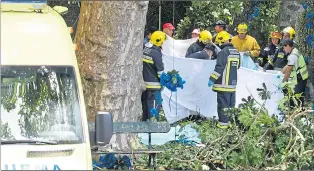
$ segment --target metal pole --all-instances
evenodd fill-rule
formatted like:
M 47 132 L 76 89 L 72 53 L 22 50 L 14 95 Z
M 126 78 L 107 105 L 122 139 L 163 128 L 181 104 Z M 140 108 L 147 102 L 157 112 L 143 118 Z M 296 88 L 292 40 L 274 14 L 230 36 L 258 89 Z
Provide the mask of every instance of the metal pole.
M 173 1 L 173 23 L 171 24 L 175 25 L 175 1 Z
M 161 30 L 161 1 L 159 1 L 159 30 Z

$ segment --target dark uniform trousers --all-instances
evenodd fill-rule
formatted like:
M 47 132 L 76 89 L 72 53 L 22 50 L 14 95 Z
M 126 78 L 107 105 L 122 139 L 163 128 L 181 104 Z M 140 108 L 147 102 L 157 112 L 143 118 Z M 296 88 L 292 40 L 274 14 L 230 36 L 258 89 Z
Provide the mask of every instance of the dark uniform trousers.
M 157 110 L 157 114 L 156 119 L 159 120 L 159 114 L 161 106 L 159 103 L 157 99 L 158 94 L 160 94 L 160 90 L 145 90 L 142 94 L 141 98 L 143 114 L 142 119 L 144 121 L 146 121 L 153 117 L 153 114 L 149 111 L 153 108 L 155 108 Z
M 229 121 L 229 119 L 227 115 L 225 115 L 225 111 L 222 111 L 226 108 L 235 108 L 236 96 L 235 92 L 217 92 L 217 102 L 218 104 L 217 109 L 219 120 L 217 121 L 224 123 L 228 123 Z
M 217 92 L 217 109 L 219 120 L 218 118 L 219 124 L 223 126 L 229 124 L 229 118 L 225 113 L 224 109 L 229 108 L 235 108 L 236 87 L 238 75 L 237 69 L 238 70 L 240 66 L 240 56 L 239 52 L 235 49 L 231 43 L 228 43 L 221 46 L 221 50 L 218 55 L 217 60 L 214 71 L 211 75 L 209 79 L 213 82 L 213 91 Z
M 160 75 L 161 75 L 164 69 L 162 58 L 161 48 L 154 45 L 151 47 L 145 47 L 143 51 L 143 55 L 142 59 L 143 63 L 143 78 L 145 83 L 146 89 L 142 94 L 142 97 L 141 97 L 143 113 L 142 118 L 143 121 L 147 121 L 152 117 L 156 116 L 155 117 L 158 121 L 159 115 L 159 114 L 161 103 L 160 91 L 161 91 L 160 79 Z M 151 111 L 153 108 L 154 112 L 152 113 Z
M 295 100 L 297 101 L 297 104 L 295 104 L 293 99 L 290 99 L 290 107 L 292 108 L 298 106 L 299 108 L 301 104 L 301 107 L 304 107 L 305 97 L 305 91 L 307 83 L 307 81 L 308 79 L 303 80 L 300 74 L 297 74 L 297 84 L 294 88 L 295 94 L 299 94 L 302 93 L 300 98 Z M 288 95 L 288 92 L 285 88 L 284 91 L 283 91 L 285 95 Z

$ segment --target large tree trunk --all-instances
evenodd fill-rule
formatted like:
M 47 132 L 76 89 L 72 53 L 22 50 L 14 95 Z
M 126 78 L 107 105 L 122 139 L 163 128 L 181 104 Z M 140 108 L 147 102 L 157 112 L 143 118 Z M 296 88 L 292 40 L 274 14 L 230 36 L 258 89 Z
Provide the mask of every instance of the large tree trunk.
M 300 50 L 305 58 L 308 57 L 309 57 L 308 66 L 309 77 L 308 81 L 308 85 L 307 85 L 310 91 L 310 98 L 312 102 L 313 105 L 314 103 L 314 98 L 313 100 L 314 94 L 314 87 L 313 89 L 314 83 L 314 48 L 311 48 L 306 42 L 306 37 L 309 35 L 314 34 L 314 28 L 308 29 L 304 26 L 307 24 L 308 20 L 306 17 L 307 10 L 306 12 L 302 7 L 303 11 L 303 12 L 298 15 L 299 16 L 296 25 L 296 41 L 298 45 L 299 45 L 298 50 Z M 310 4 L 310 8 L 313 9 L 314 7 L 313 2 L 311 6 Z M 313 22 L 314 18 L 309 21 Z
M 296 1 L 281 1 L 281 6 L 279 14 L 280 23 L 280 27 L 283 28 L 287 27 L 288 26 L 292 26 L 294 29 L 296 26 L 297 21 L 298 23 L 298 19 L 301 14 L 304 10 L 301 5 L 300 2 Z
M 138 120 L 142 113 L 141 102 L 141 93 L 144 89 L 144 83 L 142 77 L 142 47 L 148 2 L 140 1 L 82 1 L 79 21 L 75 38 L 75 43 L 77 43 L 79 48 L 77 55 L 83 82 L 85 100 L 89 121 L 95 121 L 95 114 L 99 111 L 105 111 L 110 112 L 113 116 L 114 121 L 133 121 Z M 122 149 L 129 147 L 130 136 L 124 135 L 113 135 L 112 142 L 117 148 Z

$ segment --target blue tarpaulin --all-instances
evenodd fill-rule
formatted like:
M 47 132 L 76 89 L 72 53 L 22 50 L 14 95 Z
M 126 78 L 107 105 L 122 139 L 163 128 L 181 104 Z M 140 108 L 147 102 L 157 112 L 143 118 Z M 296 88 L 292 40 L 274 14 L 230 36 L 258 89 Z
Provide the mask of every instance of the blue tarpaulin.
M 176 140 L 175 139 L 175 135 L 176 131 L 178 135 L 177 137 L 177 141 L 180 136 L 184 135 L 184 141 L 188 141 L 187 140 L 196 142 L 197 143 L 201 143 L 201 141 L 198 137 L 199 133 L 194 129 L 193 129 L 191 125 L 186 125 L 179 133 L 179 131 L 181 127 L 179 125 L 175 128 L 176 127 L 171 127 L 171 130 L 167 133 L 152 133 L 151 136 L 151 141 L 152 145 L 162 145 L 168 142 Z M 141 142 L 146 145 L 148 145 L 148 134 L 146 133 L 142 133 L 137 135 L 141 138 Z
M 250 56 L 241 55 L 241 67 L 242 67 L 254 70 L 259 70 L 259 66 L 256 66 L 258 65 L 254 63 Z

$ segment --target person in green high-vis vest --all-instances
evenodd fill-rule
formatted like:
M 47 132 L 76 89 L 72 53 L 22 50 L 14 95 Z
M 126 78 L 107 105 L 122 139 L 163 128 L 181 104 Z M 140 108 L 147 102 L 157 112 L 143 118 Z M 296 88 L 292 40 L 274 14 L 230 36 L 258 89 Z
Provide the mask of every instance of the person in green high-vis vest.
M 289 54 L 287 58 L 288 62 L 286 66 L 283 70 L 283 72 L 285 75 L 283 81 L 283 82 L 287 82 L 287 81 L 291 82 L 295 84 L 294 90 L 295 95 L 297 94 L 301 94 L 300 100 L 297 100 L 298 104 L 297 104 L 295 104 L 293 100 L 290 100 L 290 105 L 291 107 L 295 107 L 296 105 L 299 107 L 304 107 L 305 95 L 305 90 L 308 78 L 308 72 L 306 64 L 302 54 L 300 53 L 298 49 L 294 47 L 294 43 L 292 39 L 287 39 L 283 41 L 283 43 L 284 51 L 288 54 Z M 284 92 L 285 94 L 288 92 Z

